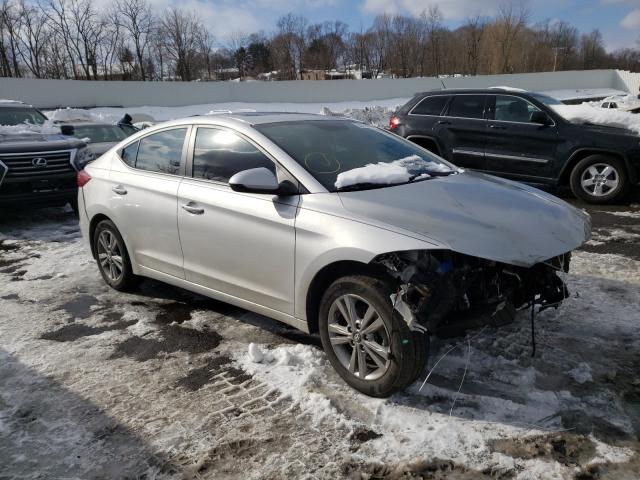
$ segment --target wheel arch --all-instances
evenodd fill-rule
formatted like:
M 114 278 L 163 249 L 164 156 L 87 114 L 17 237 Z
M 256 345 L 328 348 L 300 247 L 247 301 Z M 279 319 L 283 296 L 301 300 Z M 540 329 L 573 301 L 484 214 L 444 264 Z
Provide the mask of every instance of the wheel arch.
M 438 141 L 434 137 L 425 135 L 407 135 L 406 139 L 439 156 L 441 156 L 442 150 L 439 145 Z
M 326 265 L 318 271 L 312 280 L 307 291 L 305 306 L 305 310 L 309 332 L 312 333 L 318 333 L 318 315 L 320 303 L 323 295 L 327 288 L 336 280 L 342 277 L 352 275 L 363 275 L 379 277 L 384 276 L 384 268 L 368 263 L 352 260 L 339 260 Z
M 92 255 L 95 259 L 96 255 L 95 248 L 93 240 L 96 228 L 99 223 L 104 220 L 108 220 L 113 222 L 113 220 L 106 215 L 102 213 L 98 213 L 91 218 L 88 231 L 89 235 L 89 242 Z
M 585 158 L 595 155 L 609 156 L 622 161 L 625 166 L 627 175 L 632 176 L 633 174 L 633 170 L 630 166 L 627 157 L 622 153 L 618 151 L 612 150 L 592 148 L 585 148 L 574 151 L 563 168 L 559 177 L 558 178 L 558 186 L 569 186 L 571 174 L 576 165 Z

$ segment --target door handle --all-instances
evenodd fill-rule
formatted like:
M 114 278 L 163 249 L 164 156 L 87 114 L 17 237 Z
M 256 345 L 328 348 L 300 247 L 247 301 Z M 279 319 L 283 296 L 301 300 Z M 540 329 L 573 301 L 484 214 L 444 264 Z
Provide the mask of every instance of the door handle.
M 204 213 L 204 208 L 197 207 L 193 205 L 193 202 L 189 202 L 189 203 L 182 205 L 182 209 L 183 209 L 189 213 L 196 215 L 200 215 Z
M 113 192 L 119 195 L 125 195 L 127 194 L 127 190 L 121 185 L 116 185 L 118 186 L 114 186 L 112 189 Z
M 489 125 L 489 128 L 494 129 L 502 130 L 506 130 L 507 127 L 503 126 L 495 125 Z
M 437 122 L 437 124 L 444 125 L 451 125 L 452 123 L 451 121 L 445 120 L 441 120 Z

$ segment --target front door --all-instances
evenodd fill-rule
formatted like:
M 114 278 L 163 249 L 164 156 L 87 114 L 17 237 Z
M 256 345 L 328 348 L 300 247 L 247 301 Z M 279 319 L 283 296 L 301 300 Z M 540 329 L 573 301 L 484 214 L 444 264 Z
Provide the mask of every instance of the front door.
M 546 125 L 530 122 L 531 114 L 540 110 L 534 105 L 521 97 L 510 95 L 496 95 L 491 97 L 490 106 L 490 119 L 488 123 L 486 150 L 486 171 L 517 180 L 545 183 L 553 177 L 553 166 L 558 140 L 558 133 L 555 125 Z
M 299 195 L 280 197 L 269 194 L 234 193 L 228 185 L 229 178 L 239 171 L 260 167 L 266 167 L 280 176 L 284 174 L 262 150 L 240 134 L 227 129 L 199 126 L 194 135 L 190 171 L 180 185 L 178 195 L 178 224 L 184 259 L 184 267 L 187 280 L 225 294 L 240 298 L 293 316 L 294 292 L 295 219 L 299 200 Z

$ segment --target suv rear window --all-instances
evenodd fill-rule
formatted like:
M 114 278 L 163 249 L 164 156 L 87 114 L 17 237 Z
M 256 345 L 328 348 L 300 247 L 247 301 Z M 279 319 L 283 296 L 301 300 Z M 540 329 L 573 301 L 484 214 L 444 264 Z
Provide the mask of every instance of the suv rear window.
M 420 102 L 411 110 L 411 114 L 439 116 L 444 108 L 447 102 L 450 97 L 443 95 L 438 95 L 436 96 L 431 96 L 425 98 Z
M 486 95 L 458 95 L 453 97 L 448 110 L 448 116 L 452 117 L 473 118 L 481 119 L 484 118 L 485 101 Z

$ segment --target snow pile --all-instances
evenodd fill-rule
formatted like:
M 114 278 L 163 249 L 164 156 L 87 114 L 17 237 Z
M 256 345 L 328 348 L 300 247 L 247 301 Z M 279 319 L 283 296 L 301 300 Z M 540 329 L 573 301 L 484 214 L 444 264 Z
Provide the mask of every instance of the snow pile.
M 374 184 L 387 185 L 406 182 L 416 175 L 415 170 L 419 171 L 425 169 L 444 173 L 452 171 L 447 165 L 434 162 L 428 162 L 416 155 L 412 155 L 407 157 L 390 162 L 382 162 L 369 164 L 343 172 L 339 173 L 335 182 L 335 187 L 339 189 L 361 183 L 369 183 Z M 424 178 L 429 177 L 428 173 L 422 173 L 419 178 Z
M 52 121 L 58 122 L 85 121 L 99 121 L 103 118 L 99 115 L 94 114 L 87 110 L 67 107 L 68 108 L 59 109 L 52 111 L 46 113 L 47 117 Z
M 320 114 L 327 116 L 339 116 L 358 120 L 371 125 L 382 128 L 388 125 L 390 116 L 398 107 L 370 106 L 372 107 L 356 108 L 348 108 L 339 113 L 333 111 L 327 107 L 322 107 Z
M 582 362 L 568 372 L 571 377 L 577 382 L 581 384 L 594 380 L 593 379 L 590 365 L 585 362 Z
M 598 108 L 586 103 L 579 105 L 552 105 L 552 108 L 559 114 L 568 120 L 575 123 L 590 123 L 618 127 L 628 129 L 640 135 L 640 116 L 626 112 L 613 109 L 604 109 Z
M 264 102 L 260 103 L 240 102 L 215 103 L 174 107 L 147 106 L 133 107 L 102 107 L 90 109 L 90 113 L 105 121 L 117 122 L 126 112 L 134 118 L 134 122 L 143 120 L 139 114 L 146 115 L 158 121 L 165 121 L 199 115 L 205 115 L 210 113 L 253 111 L 262 112 L 290 112 L 322 114 L 324 108 L 335 114 L 342 114 L 367 121 L 364 117 L 368 116 L 382 125 L 388 124 L 389 114 L 410 99 L 406 97 L 363 101 L 309 103 L 276 103 Z M 360 111 L 368 111 L 368 113 L 360 113 Z
M 31 134 L 36 135 L 56 135 L 61 134 L 60 128 L 58 126 L 54 125 L 52 121 L 47 121 L 40 125 L 26 123 L 15 125 L 0 125 L 0 135 L 27 135 Z
M 307 412 L 310 416 L 314 425 L 319 425 L 326 419 L 331 419 L 332 424 L 339 415 L 331 403 L 330 399 L 323 395 L 312 391 L 318 386 L 326 382 L 323 372 L 329 367 L 322 351 L 305 345 L 299 344 L 292 346 L 281 346 L 269 351 L 263 351 L 258 345 L 250 343 L 247 354 L 238 359 L 244 370 L 253 375 L 259 372 L 269 377 L 269 384 L 279 389 L 284 395 L 300 405 L 301 409 Z

